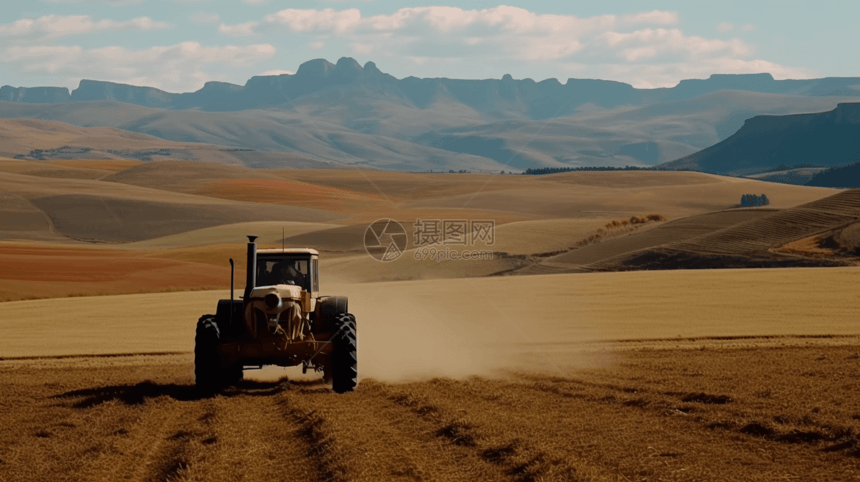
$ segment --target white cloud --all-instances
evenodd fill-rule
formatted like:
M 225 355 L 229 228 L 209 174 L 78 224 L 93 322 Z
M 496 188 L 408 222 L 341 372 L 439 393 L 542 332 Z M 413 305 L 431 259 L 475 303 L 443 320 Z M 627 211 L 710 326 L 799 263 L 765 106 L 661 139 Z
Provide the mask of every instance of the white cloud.
M 642 80 L 635 85 L 640 88 L 650 88 L 670 86 L 675 85 L 681 79 L 706 78 L 715 73 L 733 73 L 737 74 L 769 72 L 777 79 L 802 79 L 814 77 L 815 73 L 806 69 L 787 67 L 763 60 L 749 60 L 716 58 L 693 64 L 689 63 L 671 63 L 652 65 L 641 65 L 619 64 L 603 65 L 599 67 L 598 74 L 604 78 L 636 78 Z
M 169 46 L 158 46 L 140 50 L 131 50 L 123 47 L 113 46 L 86 50 L 76 46 L 15 46 L 6 48 L 0 57 L 0 63 L 10 64 L 14 68 L 36 75 L 61 74 L 71 82 L 84 78 L 158 87 L 170 91 L 188 91 L 198 89 L 215 75 L 232 74 L 236 66 L 249 66 L 274 56 L 277 50 L 270 44 L 211 47 L 194 42 L 184 42 Z
M 29 34 L 33 29 L 35 22 L 33 19 L 20 19 L 13 23 L 0 25 L 0 36 L 14 36 Z
M 333 35 L 353 40 L 355 50 L 371 53 L 388 46 L 392 38 L 397 38 L 396 48 L 412 57 L 420 57 L 428 50 L 443 55 L 460 45 L 482 52 L 506 46 L 517 50 L 515 58 L 526 58 L 531 61 L 552 60 L 572 54 L 583 48 L 577 37 L 603 31 L 614 26 L 618 20 L 613 14 L 583 19 L 566 15 L 536 14 L 521 8 L 503 6 L 484 10 L 465 10 L 455 7 L 428 7 L 402 8 L 389 15 L 379 15 L 363 18 L 358 8 L 338 11 L 328 8 L 322 10 L 306 9 L 285 9 L 265 17 L 263 23 L 252 27 L 257 32 L 264 25 L 282 25 L 297 33 Z M 246 33 L 247 25 L 241 25 L 223 27 L 224 34 L 234 34 L 233 28 Z M 665 15 L 656 15 L 652 12 L 645 15 L 665 21 Z
M 311 10 L 285 9 L 264 18 L 267 23 L 285 25 L 296 32 L 331 31 L 338 34 L 345 33 L 355 27 L 361 19 L 361 15 L 358 9 L 349 9 L 338 12 L 330 8 L 322 10 Z
M 287 74 L 288 75 L 293 75 L 294 73 L 293 71 L 285 70 L 269 70 L 258 75 L 265 76 L 274 76 Z
M 756 25 L 752 24 L 746 24 L 741 27 L 741 30 L 746 32 L 753 31 L 756 29 Z
M 677 23 L 679 18 L 677 12 L 654 10 L 654 11 L 628 15 L 622 17 L 622 22 L 626 24 L 641 24 L 664 25 L 672 25 Z
M 260 22 L 221 26 L 226 35 L 268 34 L 271 26 L 285 27 L 295 34 L 307 35 L 311 49 L 344 44 L 353 54 L 371 58 L 378 63 L 407 63 L 417 67 L 410 72 L 419 75 L 421 70 L 435 76 L 443 69 L 449 75 L 461 67 L 472 72 L 506 72 L 513 61 L 523 65 L 550 65 L 560 73 L 581 72 L 585 75 L 605 75 L 640 86 L 670 86 L 692 75 L 706 77 L 713 73 L 769 72 L 776 76 L 809 77 L 809 72 L 782 66 L 753 58 L 754 48 L 740 39 L 720 39 L 690 34 L 675 26 L 679 21 L 678 12 L 655 10 L 621 16 L 605 15 L 581 18 L 571 15 L 539 14 L 520 7 L 502 6 L 480 10 L 441 6 L 399 8 L 391 14 L 363 16 L 357 8 L 335 9 L 285 9 L 266 16 Z M 734 25 L 723 23 L 716 28 L 724 33 L 734 29 Z
M 721 22 L 716 26 L 716 30 L 719 32 L 728 32 L 734 29 L 734 25 L 732 23 L 726 22 Z
M 568 33 L 574 36 L 611 27 L 617 23 L 617 18 L 613 15 L 606 15 L 582 19 L 570 15 L 538 14 L 516 7 L 503 6 L 482 10 L 465 10 L 455 7 L 434 7 L 403 8 L 390 15 L 377 15 L 363 20 L 355 19 L 354 23 L 368 31 L 381 32 L 401 31 L 416 28 L 426 31 L 428 27 L 437 33 L 453 33 L 464 34 L 473 33 L 484 34 L 503 33 L 507 35 L 539 35 Z
M 70 47 L 60 46 L 33 46 L 29 47 L 11 47 L 6 50 L 6 54 L 0 62 L 7 63 L 19 64 L 22 71 L 30 73 L 43 74 L 55 74 L 64 70 L 70 64 L 78 60 L 81 56 L 83 51 L 80 47 L 74 46 Z
M 170 27 L 167 23 L 154 21 L 148 17 L 141 17 L 126 21 L 104 20 L 94 21 L 90 16 L 82 15 L 61 16 L 57 15 L 49 15 L 34 19 L 28 18 L 22 19 L 10 24 L 0 25 L 0 37 L 15 37 L 29 35 L 39 35 L 49 38 L 57 38 L 72 35 L 77 35 L 109 30 L 147 30 L 164 29 Z
M 681 31 L 677 29 L 644 29 L 629 33 L 608 32 L 599 36 L 597 40 L 603 40 L 611 51 L 618 51 L 627 61 L 634 62 L 644 59 L 653 59 L 659 55 L 665 57 L 680 57 L 691 60 L 712 58 L 721 56 L 742 57 L 750 54 L 750 47 L 738 40 L 724 41 L 716 39 L 708 39 L 697 36 L 687 36 Z M 650 55 L 643 55 L 643 52 L 650 52 Z
M 258 22 L 250 21 L 244 23 L 233 25 L 228 25 L 221 23 L 219 27 L 219 32 L 225 35 L 234 36 L 249 36 L 255 34 L 255 29 L 259 24 Z
M 195 23 L 200 24 L 215 24 L 220 22 L 220 18 L 218 14 L 211 14 L 202 12 L 198 12 L 190 16 L 190 20 Z

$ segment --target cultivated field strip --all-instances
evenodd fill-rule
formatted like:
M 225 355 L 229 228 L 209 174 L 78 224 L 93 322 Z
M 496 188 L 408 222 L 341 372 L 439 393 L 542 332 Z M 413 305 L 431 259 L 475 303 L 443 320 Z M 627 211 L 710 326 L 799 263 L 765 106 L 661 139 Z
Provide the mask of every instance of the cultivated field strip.
M 619 351 L 611 366 L 552 374 L 513 372 L 501 378 L 435 379 L 394 384 L 365 378 L 356 392 L 338 396 L 319 380 L 244 381 L 214 397 L 202 396 L 192 387 L 187 355 L 166 355 L 157 363 L 127 358 L 85 360 L 0 362 L 0 480 L 172 480 L 183 481 L 262 480 L 310 481 L 445 480 L 535 481 L 540 480 L 608 481 L 639 480 L 855 480 L 860 467 L 860 402 L 855 395 L 860 387 L 860 346 L 810 343 L 806 346 L 756 345 L 753 338 L 742 348 L 730 348 L 702 339 L 700 348 Z
M 664 245 L 666 249 L 706 254 L 745 255 L 762 255 L 769 249 L 785 244 L 789 242 L 860 220 L 860 189 L 845 191 L 835 195 L 800 206 L 780 211 L 760 219 L 748 221 L 716 232 L 687 240 L 683 242 Z
M 582 266 L 599 265 L 603 260 L 612 259 L 618 256 L 625 256 L 632 252 L 663 245 L 669 243 L 678 242 L 704 235 L 742 223 L 756 220 L 769 215 L 774 211 L 744 210 L 726 211 L 704 214 L 672 221 L 647 231 L 613 239 L 576 249 L 564 254 L 549 259 L 553 262 Z
M 852 224 L 860 221 L 860 189 L 853 189 L 797 207 L 778 211 L 753 209 L 737 211 L 750 213 L 758 211 L 759 215 L 743 221 L 737 218 L 738 222 L 722 227 L 711 224 L 711 229 L 692 236 L 683 236 L 679 239 L 673 239 L 668 230 L 678 231 L 672 223 L 642 234 L 629 237 L 634 238 L 649 235 L 655 238 L 663 229 L 667 230 L 662 243 L 644 239 L 638 243 L 643 246 L 620 253 L 614 253 L 586 266 L 587 269 L 600 271 L 617 269 L 620 264 L 634 255 L 652 250 L 671 252 L 680 251 L 702 256 L 713 255 L 759 257 L 773 257 L 773 249 L 797 240 Z M 679 227 L 686 225 L 696 226 L 699 219 L 707 221 L 712 217 L 721 213 L 712 213 L 680 220 L 675 222 Z M 638 242 L 635 238 L 627 241 L 631 247 Z

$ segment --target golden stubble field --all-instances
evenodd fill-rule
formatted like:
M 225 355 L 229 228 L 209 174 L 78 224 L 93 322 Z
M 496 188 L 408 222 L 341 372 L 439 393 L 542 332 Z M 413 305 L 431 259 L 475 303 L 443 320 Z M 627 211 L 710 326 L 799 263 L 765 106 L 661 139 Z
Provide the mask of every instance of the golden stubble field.
M 629 340 L 665 340 L 669 348 L 673 339 L 802 335 L 860 335 L 854 288 L 860 281 L 860 268 L 786 269 L 764 270 L 706 270 L 597 273 L 407 281 L 348 284 L 322 282 L 322 294 L 347 295 L 361 328 L 362 375 L 394 381 L 414 376 L 445 376 L 476 375 L 504 369 L 547 368 L 542 351 L 557 364 L 577 368 L 581 352 Z M 1 358 L 192 352 L 194 325 L 200 316 L 213 311 L 218 299 L 229 298 L 229 290 L 65 298 L 3 303 Z
M 794 231 L 815 251 L 811 236 L 849 237 L 858 218 L 851 192 L 836 199 L 841 211 L 827 219 L 834 190 L 678 172 L 569 173 L 549 176 L 503 176 L 342 171 L 259 170 L 190 162 L 66 161 L 1 161 L 0 169 L 0 355 L 0 480 L 21 480 L 856 480 L 860 469 L 860 326 L 855 289 L 860 268 L 594 272 L 522 276 L 489 276 L 581 270 L 627 253 L 682 244 L 707 253 L 704 242 L 754 238 L 756 250 L 795 250 Z M 259 234 L 262 247 L 309 246 L 320 248 L 323 293 L 348 295 L 358 321 L 361 381 L 357 392 L 337 396 L 316 377 L 294 370 L 248 371 L 245 382 L 210 397 L 193 389 L 193 323 L 228 295 L 229 256 L 237 260 L 237 293 L 241 292 L 245 234 Z M 440 263 L 414 260 L 415 245 L 394 263 L 378 263 L 365 254 L 361 239 L 369 221 L 389 217 L 408 224 L 417 219 L 493 219 L 497 226 L 493 260 Z M 765 192 L 774 203 L 765 210 L 734 210 L 741 194 Z M 783 217 L 793 224 L 816 221 L 772 239 L 766 228 Z M 666 219 L 636 226 L 621 222 L 651 213 Z

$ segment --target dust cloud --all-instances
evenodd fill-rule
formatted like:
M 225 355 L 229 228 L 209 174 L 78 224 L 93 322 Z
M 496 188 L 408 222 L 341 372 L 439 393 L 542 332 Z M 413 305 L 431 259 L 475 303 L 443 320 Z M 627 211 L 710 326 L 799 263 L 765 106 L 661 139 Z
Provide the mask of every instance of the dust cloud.
M 611 362 L 611 355 L 594 351 L 574 350 L 566 343 L 556 345 L 548 341 L 560 337 L 563 333 L 548 333 L 535 327 L 535 319 L 523 318 L 515 313 L 506 314 L 481 294 L 476 287 L 464 280 L 451 280 L 442 282 L 438 280 L 430 283 L 375 283 L 369 286 L 377 293 L 362 293 L 350 301 L 350 310 L 356 315 L 359 334 L 359 373 L 361 378 L 371 378 L 392 382 L 412 381 L 437 377 L 466 378 L 473 376 L 501 376 L 512 371 L 536 371 L 552 375 L 566 376 L 572 370 L 605 365 Z

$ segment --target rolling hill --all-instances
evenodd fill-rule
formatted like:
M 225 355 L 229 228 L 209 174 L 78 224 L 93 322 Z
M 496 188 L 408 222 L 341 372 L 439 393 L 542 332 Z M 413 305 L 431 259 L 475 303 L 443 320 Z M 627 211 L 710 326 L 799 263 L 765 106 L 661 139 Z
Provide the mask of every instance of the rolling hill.
M 180 141 L 170 141 L 154 136 L 105 126 L 81 127 L 69 123 L 24 117 L 15 119 L 0 119 L 0 157 L 45 160 L 70 159 L 148 161 L 165 159 L 199 161 L 222 164 L 245 165 L 252 167 L 309 168 L 324 169 L 334 167 L 330 164 L 283 152 L 263 152 L 208 143 Z M 110 114 L 110 110 L 97 110 L 91 115 Z M 19 164 L 33 170 L 37 165 Z M 208 140 L 219 141 L 218 136 L 209 136 Z M 94 124 L 112 124 L 108 121 Z
M 484 276 L 517 270 L 555 253 L 567 250 L 610 223 L 655 213 L 666 219 L 627 231 L 620 229 L 597 244 L 570 251 L 572 256 L 599 251 L 608 256 L 646 247 L 640 243 L 618 251 L 614 244 L 658 234 L 655 245 L 681 238 L 659 234 L 687 218 L 733 207 L 744 192 L 767 192 L 773 210 L 789 208 L 834 194 L 834 189 L 784 185 L 698 173 L 655 171 L 623 172 L 573 172 L 542 176 L 495 176 L 476 174 L 408 173 L 373 170 L 250 169 L 242 166 L 175 160 L 145 162 L 121 160 L 66 160 L 0 160 L 0 300 L 80 294 L 131 293 L 159 289 L 195 289 L 215 286 L 214 281 L 230 279 L 226 259 L 235 258 L 242 270 L 242 242 L 247 234 L 259 235 L 262 245 L 318 248 L 326 260 L 322 268 L 326 279 L 345 283 Z M 418 219 L 494 220 L 494 244 L 475 243 L 470 249 L 490 251 L 494 256 L 475 260 L 429 260 L 414 242 L 413 223 Z M 368 224 L 383 218 L 399 220 L 413 239 L 397 263 L 381 263 L 367 255 L 363 243 Z M 691 220 L 696 235 L 738 221 L 733 215 Z M 55 280 L 50 289 L 38 281 L 42 276 Z M 75 268 L 58 272 L 57 261 Z
M 778 116 L 767 115 L 757 116 L 747 120 L 739 131 L 725 140 L 699 152 L 658 166 L 665 169 L 701 170 L 723 174 L 744 175 L 783 165 L 811 164 L 834 166 L 859 161 L 860 155 L 860 103 L 840 103 L 833 111 L 809 114 Z
M 806 203 L 781 209 L 768 208 L 726 209 L 677 219 L 644 231 L 635 231 L 627 235 L 580 247 L 572 247 L 539 259 L 507 274 L 542 274 L 567 272 L 640 270 L 804 266 L 836 266 L 856 264 L 860 237 L 855 234 L 860 226 L 860 190 L 851 189 Z M 773 184 L 770 190 L 789 187 L 784 184 Z M 832 237 L 830 246 L 823 240 Z M 763 189 L 766 184 L 756 184 Z

